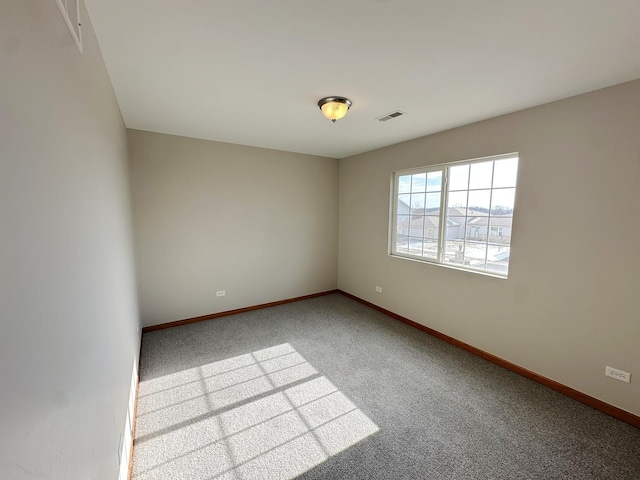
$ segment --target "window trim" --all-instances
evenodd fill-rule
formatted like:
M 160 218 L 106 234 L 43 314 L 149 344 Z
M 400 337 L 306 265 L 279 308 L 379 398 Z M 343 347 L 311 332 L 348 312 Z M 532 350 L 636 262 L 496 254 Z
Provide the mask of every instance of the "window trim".
M 507 153 L 437 164 L 398 170 L 392 172 L 390 182 L 390 219 L 389 223 L 388 248 L 387 252 L 390 257 L 422 263 L 430 264 L 461 271 L 484 275 L 501 279 L 508 279 L 508 272 L 504 274 L 470 266 L 452 264 L 444 262 L 446 235 L 446 224 L 448 208 L 448 180 L 449 168 L 461 165 L 468 165 L 490 161 L 497 161 L 514 157 L 518 157 L 518 171 L 520 166 L 520 154 L 516 152 Z M 396 251 L 396 243 L 398 210 L 399 180 L 400 176 L 411 175 L 418 173 L 427 173 L 440 170 L 442 173 L 439 220 L 438 243 L 438 251 L 436 259 Z M 518 189 L 518 176 L 514 187 L 516 198 Z M 491 226 L 487 225 L 487 236 Z M 516 200 L 514 197 L 514 213 L 515 211 Z M 508 246 L 511 250 L 511 239 Z M 513 228 L 510 236 L 513 238 Z M 423 228 L 423 240 L 424 238 L 424 226 Z M 492 184 L 492 194 L 494 189 Z M 408 235 L 410 239 L 410 230 Z

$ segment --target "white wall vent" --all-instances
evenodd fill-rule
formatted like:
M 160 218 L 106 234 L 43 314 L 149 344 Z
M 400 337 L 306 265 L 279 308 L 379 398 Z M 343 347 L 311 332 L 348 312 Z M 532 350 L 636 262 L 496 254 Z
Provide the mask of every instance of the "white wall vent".
M 396 118 L 400 116 L 405 115 L 405 113 L 400 111 L 395 111 L 378 118 L 376 119 L 382 122 L 390 120 Z
M 55 0 L 67 25 L 75 43 L 80 52 L 82 52 L 82 38 L 81 31 L 80 8 L 80 4 L 81 0 Z

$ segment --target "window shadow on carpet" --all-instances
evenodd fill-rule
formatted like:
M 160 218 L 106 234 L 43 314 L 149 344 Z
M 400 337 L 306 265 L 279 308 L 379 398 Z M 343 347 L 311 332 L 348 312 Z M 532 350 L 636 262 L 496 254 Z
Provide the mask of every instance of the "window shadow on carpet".
M 286 343 L 145 381 L 140 383 L 133 470 L 133 479 L 138 480 L 165 478 L 180 479 L 292 479 L 377 432 L 379 428 L 325 377 L 312 366 L 290 344 Z

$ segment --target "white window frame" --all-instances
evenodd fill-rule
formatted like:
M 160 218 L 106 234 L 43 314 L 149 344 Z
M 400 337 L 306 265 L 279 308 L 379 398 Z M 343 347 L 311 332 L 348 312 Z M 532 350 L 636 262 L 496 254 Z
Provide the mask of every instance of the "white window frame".
M 516 157 L 520 159 L 519 152 L 509 153 L 421 167 L 394 171 L 391 176 L 391 201 L 388 246 L 388 254 L 394 258 L 405 259 L 441 266 L 454 269 L 472 272 L 505 279 L 508 277 L 508 272 L 504 274 L 498 272 L 470 266 L 454 264 L 445 262 L 446 225 L 448 209 L 448 175 L 450 167 L 492 161 L 497 161 Z M 396 248 L 397 244 L 396 240 L 398 211 L 399 180 L 401 176 L 412 175 L 418 173 L 427 173 L 435 171 L 442 171 L 442 182 L 440 188 L 440 199 L 439 222 L 437 245 L 437 253 L 435 259 L 403 252 L 398 252 Z M 487 225 L 487 236 L 488 238 L 491 226 Z M 517 197 L 517 176 L 515 187 Z M 407 237 L 410 242 L 410 230 Z M 492 184 L 491 191 L 495 190 Z M 508 246 L 511 250 L 511 241 Z M 511 239 L 513 234 L 512 226 Z
M 70 5 L 68 0 L 55 0 L 73 39 L 80 53 L 83 53 L 82 38 L 81 17 L 80 19 L 81 8 L 80 4 L 81 0 L 73 0 Z M 70 15 L 70 9 L 74 10 L 74 15 Z

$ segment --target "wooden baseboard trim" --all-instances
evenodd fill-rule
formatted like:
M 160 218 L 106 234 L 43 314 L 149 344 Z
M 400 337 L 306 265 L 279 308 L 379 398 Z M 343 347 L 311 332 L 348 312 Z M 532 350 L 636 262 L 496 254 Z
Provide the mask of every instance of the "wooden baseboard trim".
M 522 367 L 449 336 L 418 323 L 339 289 L 339 293 L 399 321 L 409 325 L 446 342 L 469 352 L 504 368 L 550 388 L 566 396 L 640 429 L 640 416 L 631 413 L 600 400 Z
M 185 325 L 232 315 L 281 305 L 310 299 L 336 293 L 340 293 L 338 289 L 326 291 L 292 298 L 261 304 L 227 311 L 190 318 L 177 321 L 144 327 L 143 326 L 142 332 L 143 334 L 154 331 L 179 326 Z

